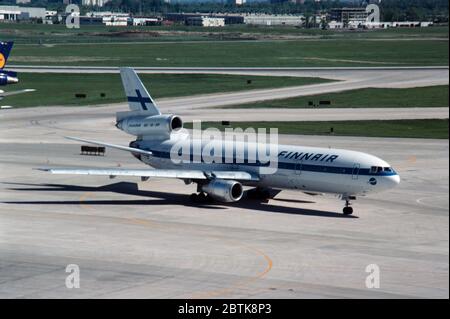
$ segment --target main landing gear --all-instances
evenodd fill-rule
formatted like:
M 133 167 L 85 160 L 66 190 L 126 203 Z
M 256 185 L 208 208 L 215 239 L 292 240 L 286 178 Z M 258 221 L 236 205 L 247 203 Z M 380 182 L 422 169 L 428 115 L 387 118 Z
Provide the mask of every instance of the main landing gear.
M 212 201 L 211 197 L 206 194 L 207 193 L 201 192 L 199 193 L 192 193 L 189 198 L 190 198 L 191 201 L 197 203 L 207 203 Z
M 351 196 L 343 198 L 345 201 L 345 207 L 343 209 L 343 214 L 346 215 L 351 215 L 353 212 L 353 208 L 349 205 L 351 205 L 350 200 L 354 200 L 357 198 L 354 196 Z

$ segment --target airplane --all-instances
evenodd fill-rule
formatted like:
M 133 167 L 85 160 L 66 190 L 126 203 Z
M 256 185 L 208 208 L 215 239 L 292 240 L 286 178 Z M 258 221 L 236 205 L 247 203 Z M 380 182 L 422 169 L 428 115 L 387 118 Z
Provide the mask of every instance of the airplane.
M 17 84 L 19 81 L 17 74 L 17 72 L 5 70 L 4 68 L 6 65 L 9 55 L 14 43 L 12 42 L 0 42 L 0 86 L 4 86 L 13 84 Z M 0 90 L 0 100 L 7 96 L 15 95 L 23 93 L 35 91 L 34 89 L 24 89 L 20 90 L 8 92 L 4 92 L 3 90 Z
M 200 141 L 182 134 L 183 122 L 179 116 L 171 114 L 162 114 L 138 76 L 132 68 L 119 68 L 130 111 L 116 113 L 116 128 L 136 137 L 128 146 L 119 145 L 73 137 L 65 137 L 73 140 L 129 152 L 140 161 L 152 167 L 145 169 L 107 168 L 71 168 L 45 167 L 36 169 L 56 174 L 103 175 L 112 178 L 119 176 L 133 176 L 145 181 L 152 177 L 181 179 L 187 184 L 197 183 L 197 192 L 189 196 L 196 202 L 203 202 L 212 200 L 225 203 L 236 202 L 242 199 L 244 194 L 244 186 L 252 188 L 247 193 L 265 200 L 273 198 L 271 194 L 285 189 L 298 190 L 310 195 L 333 194 L 345 201 L 344 214 L 349 215 L 353 213 L 351 203 L 356 197 L 389 190 L 400 184 L 400 176 L 386 161 L 369 154 L 349 150 L 285 145 L 278 145 L 276 154 L 277 166 L 273 173 L 261 174 L 262 168 L 268 164 L 261 161 L 252 162 L 248 159 L 239 157 L 237 148 L 233 151 L 231 161 L 205 161 L 203 155 L 209 143 L 219 143 L 225 149 L 232 141 Z M 267 146 L 260 143 L 256 144 L 244 140 L 240 145 L 249 155 L 248 150 Z M 183 149 L 188 154 L 183 161 L 174 161 L 173 158 L 183 156 Z M 201 159 L 195 161 L 194 156 Z

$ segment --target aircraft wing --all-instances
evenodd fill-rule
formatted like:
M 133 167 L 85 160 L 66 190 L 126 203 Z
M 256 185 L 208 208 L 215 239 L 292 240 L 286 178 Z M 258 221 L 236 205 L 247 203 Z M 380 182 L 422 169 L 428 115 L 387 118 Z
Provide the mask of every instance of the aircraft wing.
M 36 168 L 39 170 L 49 172 L 55 174 L 84 175 L 93 175 L 108 176 L 112 177 L 121 176 L 150 177 L 171 178 L 182 179 L 203 180 L 214 179 L 214 178 L 227 180 L 250 181 L 258 181 L 259 177 L 253 174 L 243 171 L 212 171 L 192 170 L 170 169 L 147 169 L 103 168 Z
M 22 90 L 13 91 L 5 92 L 1 92 L 0 90 L 0 98 L 7 97 L 5 96 L 10 96 L 24 93 L 31 92 L 35 91 L 35 89 L 24 89 Z

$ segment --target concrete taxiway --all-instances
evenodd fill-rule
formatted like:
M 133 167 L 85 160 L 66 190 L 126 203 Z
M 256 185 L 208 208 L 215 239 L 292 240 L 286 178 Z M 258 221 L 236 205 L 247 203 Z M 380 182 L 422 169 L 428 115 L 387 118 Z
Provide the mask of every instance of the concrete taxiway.
M 145 167 L 126 152 L 107 150 L 106 156 L 80 156 L 78 144 L 61 138 L 68 135 L 126 144 L 133 138 L 114 128 L 114 108 L 41 108 L 25 110 L 4 110 L 0 118 L 0 298 L 76 298 L 80 297 L 119 298 L 127 297 L 140 298 L 281 298 L 323 297 L 388 298 L 410 297 L 431 298 L 449 298 L 449 140 L 396 139 L 341 137 L 281 136 L 281 143 L 353 149 L 375 154 L 389 162 L 400 172 L 402 183 L 391 192 L 358 199 L 354 204 L 355 216 L 345 217 L 340 213 L 344 203 L 333 197 L 312 197 L 298 192 L 284 191 L 268 203 L 246 200 L 232 205 L 214 204 L 196 206 L 187 197 L 196 188 L 176 180 L 153 179 L 144 183 L 134 179 L 51 175 L 31 168 L 48 165 L 141 168 Z M 71 263 L 80 267 L 80 289 L 68 289 L 65 284 L 66 268 Z M 376 264 L 380 269 L 380 289 L 366 288 L 366 266 Z

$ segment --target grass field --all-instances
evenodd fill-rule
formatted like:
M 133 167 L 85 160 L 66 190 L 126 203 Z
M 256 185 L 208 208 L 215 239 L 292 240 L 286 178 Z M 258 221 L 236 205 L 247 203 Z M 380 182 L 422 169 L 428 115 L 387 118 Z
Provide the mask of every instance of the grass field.
M 9 97 L 0 103 L 21 107 L 56 105 L 91 105 L 126 101 L 119 74 L 67 74 L 23 73 L 20 77 L 20 83 L 7 88 L 12 91 L 18 89 L 32 88 L 38 91 Z M 181 96 L 212 93 L 267 88 L 302 85 L 326 82 L 330 80 L 318 78 L 280 77 L 256 76 L 219 75 L 199 74 L 141 74 L 140 77 L 154 98 Z M 76 93 L 87 94 L 86 98 L 75 98 Z M 106 94 L 103 98 L 100 93 Z M 252 83 L 247 83 L 248 79 Z
M 225 107 L 228 108 L 342 108 L 346 107 L 351 108 L 392 107 L 442 107 L 449 106 L 449 85 L 438 86 L 398 89 L 375 88 L 361 89 L 348 91 L 337 93 L 324 94 L 309 96 L 259 102 Z M 320 101 L 330 101 L 331 105 L 320 105 Z M 313 106 L 308 104 L 313 101 Z
M 389 29 L 383 30 L 333 30 L 305 29 L 292 26 L 263 26 L 241 25 L 228 25 L 223 28 L 187 26 L 181 25 L 141 27 L 119 27 L 82 25 L 80 29 L 68 29 L 63 25 L 14 24 L 0 24 L 0 37 L 1 41 L 13 40 L 19 43 L 64 43 L 87 42 L 119 42 L 142 41 L 150 42 L 159 41 L 197 41 L 220 40 L 253 39 L 258 40 L 272 36 L 285 36 L 323 39 L 342 38 L 365 39 L 420 39 L 437 38 L 448 39 L 448 27 L 412 28 Z
M 148 43 L 112 43 L 78 44 L 16 45 L 12 52 L 9 63 L 19 65 L 74 65 L 97 66 L 150 66 L 173 67 L 322 67 L 349 66 L 421 66 L 448 65 L 448 40 L 431 40 L 427 41 L 417 40 L 394 41 L 390 40 L 371 40 L 331 39 L 329 40 L 269 41 L 231 41 Z
M 202 129 L 214 127 L 224 130 L 225 127 L 238 128 L 245 129 L 249 127 L 258 128 L 277 128 L 280 134 L 319 135 L 329 136 L 331 135 L 350 136 L 381 137 L 420 138 L 448 139 L 449 127 L 448 119 L 424 119 L 422 120 L 392 120 L 344 121 L 323 121 L 301 122 L 232 122 L 230 126 L 224 126 L 220 123 L 216 122 L 202 122 Z M 192 123 L 186 123 L 185 128 L 192 128 Z M 330 128 L 333 128 L 334 133 L 330 133 Z

